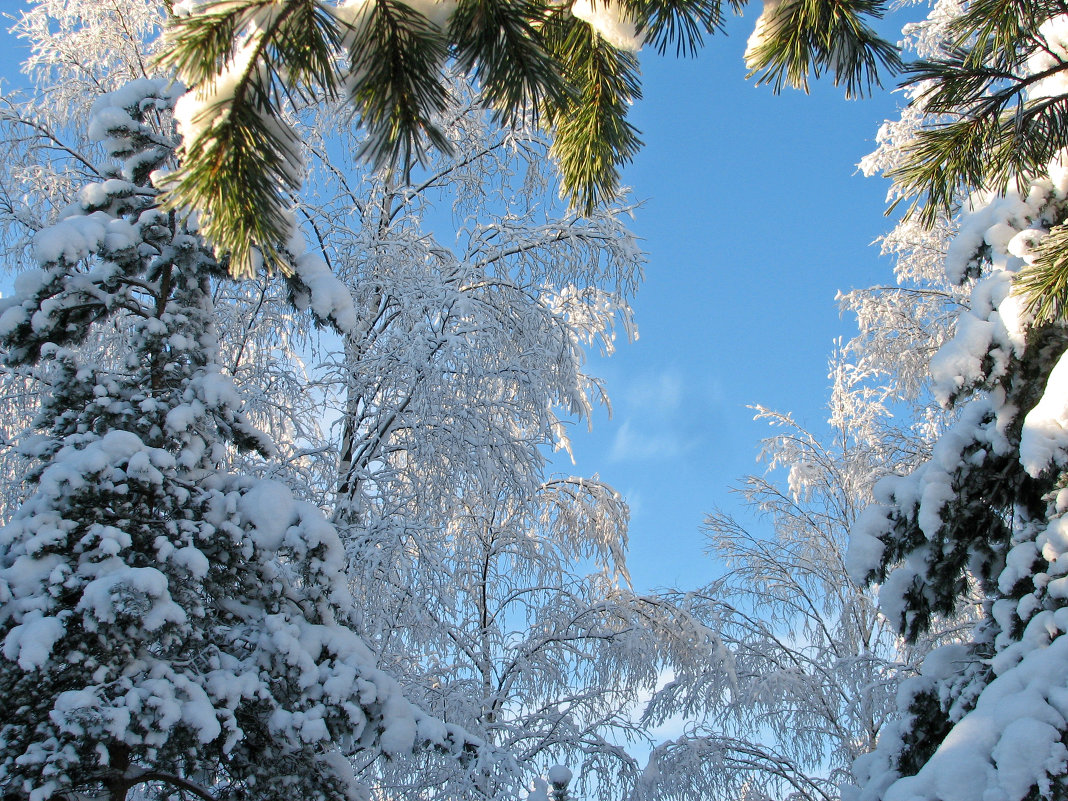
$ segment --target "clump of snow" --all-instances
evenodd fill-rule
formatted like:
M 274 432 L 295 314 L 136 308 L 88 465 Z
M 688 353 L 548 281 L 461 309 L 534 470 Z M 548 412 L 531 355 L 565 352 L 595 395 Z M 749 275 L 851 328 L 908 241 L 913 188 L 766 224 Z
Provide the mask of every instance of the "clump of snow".
M 1036 477 L 1052 464 L 1063 465 L 1068 464 L 1068 354 L 1064 354 L 1059 360 L 1051 372 L 1044 392 L 1039 402 L 1027 415 L 1024 421 L 1020 445 L 1020 460 L 1029 474 Z
M 101 142 L 107 152 L 113 155 L 130 154 L 135 147 L 133 135 L 140 127 L 131 115 L 132 111 L 142 111 L 154 107 L 158 108 L 167 107 L 185 91 L 180 83 L 164 78 L 141 78 L 125 84 L 116 90 L 103 95 L 94 103 L 91 113 L 88 133 L 91 140 Z M 150 148 L 145 152 L 148 158 L 155 158 L 154 150 Z
M 1012 321 L 1014 330 L 1010 331 L 1000 312 L 1000 306 L 1011 296 L 1013 273 L 1007 270 L 996 270 L 975 285 L 971 297 L 971 307 L 960 315 L 953 338 L 941 347 L 930 362 L 932 387 L 938 400 L 945 405 L 963 389 L 998 377 L 1006 370 L 1009 355 L 1023 353 L 1024 338 L 1020 329 L 1020 307 L 1013 305 Z
M 1014 353 L 1021 354 L 1025 351 L 1027 334 L 1034 320 L 1033 315 L 1027 308 L 1024 298 L 1017 294 L 1012 294 L 1001 302 L 998 309 L 999 317 L 1008 343 Z
M 565 766 L 557 764 L 549 768 L 545 776 L 552 785 L 567 785 L 571 780 L 573 775 L 571 770 Z
M 991 268 L 996 269 L 1015 269 L 1018 265 L 1008 261 L 1010 255 L 1007 248 L 1016 232 L 1031 227 L 1031 221 L 1039 217 L 1046 198 L 1045 193 L 1040 190 L 1023 198 L 1017 190 L 1011 189 L 1002 197 L 989 192 L 975 192 L 969 199 L 970 211 L 961 216 L 958 230 L 946 251 L 945 268 L 946 274 L 951 283 L 959 284 L 963 282 L 975 264 L 976 255 L 985 245 L 990 247 Z
M 450 19 L 458 4 L 456 0 L 399 0 L 405 5 L 422 15 L 433 25 L 442 30 L 447 29 Z M 347 0 L 331 8 L 333 15 L 352 31 L 358 30 L 363 24 L 368 13 L 372 13 L 374 8 L 374 0 Z M 360 65 L 355 65 L 358 70 Z M 352 36 L 351 31 L 348 36 Z
M 1011 548 L 1006 556 L 1006 563 L 1005 567 L 998 576 L 998 586 L 1000 591 L 1005 594 L 1009 594 L 1017 583 L 1021 580 L 1032 576 L 1034 560 L 1038 553 L 1038 546 L 1034 541 L 1026 540 L 1015 545 Z
M 888 522 L 887 508 L 879 504 L 872 504 L 861 513 L 850 532 L 846 561 L 846 569 L 851 580 L 859 586 L 864 586 L 870 573 L 877 569 L 881 561 L 885 546 L 878 534 L 886 530 Z
M 277 551 L 281 548 L 286 532 L 293 519 L 293 498 L 288 488 L 277 482 L 269 480 L 260 480 L 242 494 L 237 506 L 244 518 L 252 524 L 251 534 L 258 547 L 273 552 Z
M 443 30 L 448 27 L 449 20 L 457 6 L 456 0 L 402 0 L 405 4 L 425 17 L 435 26 Z
M 907 598 L 908 592 L 913 589 L 914 582 L 923 576 L 924 569 L 929 547 L 925 546 L 914 550 L 905 561 L 893 569 L 879 589 L 879 609 L 889 620 L 894 621 L 900 626 L 906 622 L 908 613 Z
M 759 66 L 759 62 L 757 58 L 757 51 L 762 48 L 773 31 L 777 29 L 780 23 L 775 20 L 785 0 L 764 0 L 762 13 L 758 18 L 753 32 L 748 39 L 744 57 L 747 68 L 753 69 Z
M 34 237 L 35 256 L 38 262 L 44 264 L 62 261 L 68 264 L 74 264 L 96 251 L 102 246 L 109 226 L 121 222 L 110 217 L 103 212 L 96 212 L 86 216 L 68 218 L 38 232 Z
M 317 255 L 309 252 L 296 259 L 294 265 L 295 275 L 303 285 L 305 291 L 295 295 L 294 299 L 299 308 L 309 309 L 319 318 L 333 322 L 342 333 L 354 331 L 357 321 L 357 315 L 351 292 L 348 287 L 331 272 L 324 260 Z
M 635 52 L 640 50 L 644 42 L 644 36 L 639 34 L 632 16 L 621 2 L 605 0 L 576 0 L 571 9 L 573 16 L 586 22 L 602 37 L 614 47 L 620 50 Z
M 921 668 L 921 675 L 931 679 L 943 679 L 960 673 L 963 667 L 972 661 L 968 647 L 960 644 L 948 644 L 935 648 L 924 657 Z
M 86 185 L 78 192 L 78 199 L 82 209 L 91 210 L 108 206 L 115 198 L 131 196 L 135 191 L 134 185 L 128 181 L 114 178 L 105 181 Z
M 126 130 L 135 127 L 136 123 L 126 110 L 118 106 L 97 107 L 93 114 L 88 133 L 91 140 L 96 141 L 101 141 L 109 138 L 109 132 L 114 131 Z
M 548 783 L 540 777 L 535 777 L 532 782 L 532 787 L 527 794 L 526 801 L 549 801 L 549 792 Z
M 202 551 L 192 546 L 188 546 L 172 551 L 171 561 L 185 568 L 193 578 L 202 579 L 207 576 L 210 567 L 210 563 Z
M 22 623 L 12 628 L 3 642 L 3 654 L 8 660 L 17 661 L 19 667 L 26 671 L 41 669 L 50 657 L 54 646 L 64 635 L 65 627 L 61 618 L 53 616 L 46 616 L 39 610 L 32 610 L 23 619 Z
M 110 569 L 102 570 L 103 576 L 87 583 L 82 591 L 82 597 L 76 609 L 88 613 L 82 622 L 88 631 L 93 631 L 102 623 L 114 623 L 120 615 L 133 615 L 140 618 L 140 625 L 147 631 L 155 631 L 168 622 L 182 625 L 186 620 L 186 613 L 173 600 L 170 594 L 167 577 L 156 568 L 132 568 L 118 563 Z
M 1041 43 L 1027 60 L 1028 73 L 1034 75 L 1063 65 L 1068 58 L 1068 15 L 1062 14 L 1048 20 L 1038 27 L 1038 33 Z M 1063 69 L 1057 69 L 1050 75 L 1037 81 L 1028 87 L 1027 95 L 1029 99 L 1035 99 L 1057 97 L 1068 94 L 1068 79 L 1065 75 Z
M 385 721 L 380 743 L 382 749 L 387 755 L 398 756 L 410 753 L 416 743 L 417 731 L 417 722 L 411 706 L 397 695 L 389 695 L 383 710 Z
M 935 753 L 916 775 L 899 779 L 885 792 L 885 801 L 1022 801 L 1035 783 L 1047 794 L 1051 785 L 1068 767 L 1068 751 L 1059 738 L 1068 718 L 1068 698 L 1062 689 L 1068 685 L 1068 637 L 1061 635 L 1043 649 L 1031 651 L 1009 672 L 994 679 L 979 696 L 975 707 L 958 722 Z
M 1019 258 L 1028 264 L 1033 263 L 1038 245 L 1050 233 L 1044 228 L 1027 228 L 1014 235 L 1008 242 L 1006 247 L 1009 253 Z

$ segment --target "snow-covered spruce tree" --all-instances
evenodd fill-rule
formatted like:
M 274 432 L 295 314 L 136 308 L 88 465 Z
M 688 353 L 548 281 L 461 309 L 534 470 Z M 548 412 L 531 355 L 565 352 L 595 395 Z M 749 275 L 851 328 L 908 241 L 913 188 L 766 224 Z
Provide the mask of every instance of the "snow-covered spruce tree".
M 1000 192 L 971 185 L 943 263 L 947 278 L 970 289 L 970 299 L 955 320 L 954 333 L 930 362 L 930 376 L 935 395 L 958 415 L 934 446 L 930 459 L 909 475 L 888 477 L 875 486 L 876 503 L 863 514 L 851 534 L 850 569 L 855 579 L 880 582 L 879 605 L 909 640 L 918 638 L 964 594 L 978 590 L 986 612 L 964 644 L 943 647 L 926 656 L 920 674 L 902 687 L 895 721 L 885 727 L 875 752 L 856 761 L 859 799 L 952 801 L 979 798 L 1003 801 L 1063 798 L 1068 790 L 1068 670 L 1068 614 L 1064 601 L 1068 467 L 1068 331 L 1062 322 L 1038 322 L 1028 309 L 1028 299 L 1014 292 L 1016 277 L 1052 252 L 1046 243 L 1068 212 L 1068 178 L 1061 151 L 1039 169 L 1028 167 L 1019 186 Z M 1068 57 L 1068 17 L 1023 19 L 1031 43 L 1023 54 L 991 51 L 991 58 L 1012 58 L 1021 71 L 1020 91 L 1027 105 L 1052 107 L 1068 93 L 1063 76 Z M 1031 294 L 1031 308 L 1045 316 L 1057 301 L 1051 294 L 1038 304 Z M 944 3 L 931 16 L 948 13 Z
M 14 30 L 31 48 L 23 69 L 32 86 L 24 91 L 6 93 L 0 101 L 0 233 L 7 265 L 13 272 L 35 266 L 32 244 L 35 235 L 76 199 L 81 185 L 106 180 L 99 167 L 103 156 L 102 144 L 87 137 L 89 112 L 99 96 L 129 80 L 145 76 L 166 12 L 162 5 L 148 0 L 116 0 L 109 2 L 34 0 L 17 20 Z M 240 472 L 285 478 L 301 497 L 322 504 L 336 474 L 335 452 L 320 430 L 322 415 L 313 377 L 303 364 L 316 328 L 311 316 L 294 308 L 289 295 L 293 286 L 262 275 L 242 282 L 213 282 L 212 289 L 216 325 L 231 334 L 220 341 L 217 361 L 243 397 L 246 416 L 275 443 L 275 455 L 270 461 L 230 449 L 229 465 Z M 27 367 L 12 367 L 0 382 L 4 437 L 9 444 L 29 428 L 38 389 Z M 12 479 L 0 481 L 0 519 L 5 520 L 20 497 L 22 465 L 17 447 L 0 449 L 0 471 Z M 96 326 L 78 347 L 84 358 L 101 359 L 128 347 L 123 328 Z
M 116 89 L 127 81 L 145 77 L 147 39 L 157 38 L 164 19 L 163 8 L 151 0 L 124 0 L 112 3 L 53 0 L 35 0 L 20 11 L 10 33 L 25 41 L 29 53 L 23 69 L 34 90 L 5 89 L 0 101 L 0 245 L 9 274 L 36 267 L 32 243 L 37 232 L 50 225 L 64 208 L 74 202 L 82 185 L 105 180 L 99 168 L 103 153 L 100 143 L 87 138 L 89 111 L 101 94 Z M 17 446 L 21 435 L 33 436 L 31 425 L 39 404 L 39 384 L 33 377 L 36 367 L 3 365 L 0 380 L 0 522 L 6 522 L 23 497 L 25 464 Z M 105 326 L 91 333 L 81 348 L 123 350 L 123 332 Z
M 219 371 L 210 282 L 224 272 L 189 224 L 158 207 L 149 176 L 174 154 L 167 121 L 176 91 L 164 80 L 142 79 L 98 101 L 91 125 L 120 166 L 101 168 L 106 181 L 87 185 L 57 223 L 36 235 L 39 269 L 20 274 L 14 296 L 4 299 L 0 331 L 9 365 L 40 365 L 49 389 L 36 421 L 39 437 L 22 445 L 30 462 L 28 498 L 0 534 L 0 787 L 6 797 L 38 801 L 84 795 L 122 801 L 133 788 L 166 797 L 342 799 L 362 797 L 349 757 L 405 753 L 419 742 L 460 755 L 478 747 L 457 729 L 429 717 L 405 701 L 396 682 L 376 668 L 373 655 L 351 626 L 356 613 L 346 584 L 344 550 L 334 529 L 316 507 L 295 500 L 284 485 L 220 471 L 231 446 L 269 453 L 270 443 L 247 423 L 232 383 Z M 98 362 L 82 357 L 75 347 L 95 328 L 105 324 L 127 330 L 128 349 Z

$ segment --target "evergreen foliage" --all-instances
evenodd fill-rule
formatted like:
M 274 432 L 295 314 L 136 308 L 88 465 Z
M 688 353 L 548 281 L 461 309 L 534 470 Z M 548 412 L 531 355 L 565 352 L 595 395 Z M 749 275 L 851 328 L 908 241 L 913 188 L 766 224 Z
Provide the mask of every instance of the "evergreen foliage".
M 295 99 L 311 94 L 346 98 L 356 124 L 367 132 L 362 152 L 375 166 L 397 165 L 403 174 L 432 149 L 451 150 L 440 120 L 448 92 L 444 66 L 451 62 L 477 79 L 482 98 L 502 126 L 530 118 L 550 128 L 564 195 L 584 214 L 617 196 L 620 166 L 632 159 L 640 145 L 638 133 L 627 120 L 627 107 L 641 95 L 634 51 L 647 42 L 662 52 L 674 45 L 677 52 L 690 53 L 723 24 L 723 0 L 583 0 L 561 4 L 544 0 L 364 0 L 336 5 L 325 0 L 187 0 L 175 4 L 162 63 L 193 89 L 180 114 L 185 140 L 183 162 L 170 184 L 167 202 L 170 208 L 201 210 L 205 236 L 231 257 L 230 270 L 239 276 L 254 273 L 261 257 L 283 271 L 289 270 L 282 244 L 289 238 L 288 193 L 300 186 L 299 133 L 286 115 Z M 878 66 L 894 71 L 900 64 L 895 49 L 876 35 L 865 20 L 881 15 L 884 5 L 876 0 L 790 0 L 769 6 L 748 60 L 753 72 L 776 86 L 807 86 L 807 75 L 830 72 L 854 95 L 878 80 Z M 730 9 L 739 11 L 745 2 L 730 0 Z
M 945 279 L 968 293 L 953 315 L 951 332 L 929 360 L 927 375 L 932 393 L 952 414 L 934 442 L 929 458 L 907 475 L 889 476 L 874 486 L 875 504 L 864 512 L 851 533 L 849 568 L 855 580 L 879 583 L 879 605 L 905 638 L 914 642 L 965 599 L 978 597 L 984 611 L 965 642 L 936 649 L 925 658 L 919 674 L 901 686 L 894 720 L 885 727 L 874 753 L 856 760 L 857 798 L 887 801 L 963 801 L 977 797 L 1007 801 L 1064 798 L 1068 773 L 1065 649 L 1068 645 L 1064 585 L 1068 396 L 1068 331 L 1044 298 L 1015 291 L 1059 243 L 1058 233 L 1068 211 L 1068 176 L 1062 162 L 1062 144 L 1041 156 L 1036 149 L 984 164 L 985 175 L 973 174 L 947 159 L 943 163 L 955 184 L 937 183 L 943 195 L 929 195 L 925 213 L 941 224 L 956 210 L 939 258 Z M 956 122 L 906 118 L 887 134 L 896 141 L 888 165 L 900 175 L 914 174 L 916 154 L 926 147 L 944 148 L 954 133 L 996 122 L 968 93 L 985 90 L 978 79 L 969 90 L 963 75 L 981 76 L 992 63 L 1019 92 L 1002 95 L 1022 107 L 1020 132 L 1027 129 L 1028 109 L 1068 93 L 1063 70 L 1068 17 L 1045 8 L 982 4 L 962 8 L 945 4 L 935 9 L 918 40 L 929 52 L 958 54 L 934 60 L 916 96 L 937 99 L 939 115 L 955 107 Z M 962 30 L 970 30 L 975 50 L 957 52 Z M 981 134 L 988 144 L 1009 147 L 1001 134 Z M 960 158 L 985 159 L 975 148 Z
M 1056 2 L 1006 2 L 1002 0 L 983 0 L 966 4 L 946 28 L 938 48 L 908 67 L 909 83 L 914 89 L 912 104 L 927 120 L 905 147 L 904 158 L 890 173 L 900 194 L 896 202 L 909 201 L 908 214 L 931 226 L 939 215 L 955 214 L 970 191 L 987 188 L 1000 193 L 1025 186 L 1031 177 L 1039 174 L 1068 147 L 1068 96 L 1064 92 L 1063 76 L 1068 68 L 1068 51 L 1051 21 L 1065 12 Z M 1028 300 L 1029 309 L 1041 322 L 1062 319 L 1068 310 L 1068 221 L 1059 218 L 1047 221 L 1052 229 L 1039 248 L 1036 258 L 1018 275 L 1017 286 Z
M 854 530 L 851 556 L 855 578 L 880 582 L 880 606 L 910 641 L 921 637 L 939 617 L 954 613 L 962 599 L 978 592 L 986 611 L 967 644 L 937 651 L 925 660 L 921 676 L 906 685 L 899 698 L 899 718 L 884 736 L 875 754 L 857 763 L 866 798 L 964 798 L 978 786 L 971 782 L 954 791 L 936 779 L 940 772 L 960 770 L 961 764 L 1001 794 L 990 797 L 1019 799 L 1018 786 L 1040 798 L 1059 798 L 1065 775 L 1056 764 L 1066 726 L 1057 693 L 1067 678 L 1061 670 L 1035 672 L 1044 652 L 1056 651 L 1063 636 L 1063 602 L 1057 584 L 1064 503 L 1063 444 L 1049 418 L 1063 415 L 1063 382 L 1052 377 L 1068 346 L 1068 334 L 1061 325 L 1010 327 L 1020 314 L 1008 292 L 1012 271 L 986 266 L 987 276 L 972 290 L 973 308 L 959 323 L 957 337 L 941 350 L 933 368 L 941 390 L 961 410 L 959 418 L 936 444 L 930 460 L 909 476 L 885 478 L 874 490 L 878 504 L 868 509 Z M 976 342 L 973 316 L 988 322 L 992 337 Z M 1020 764 L 1018 737 L 1023 737 L 1039 755 Z M 976 727 L 1004 732 L 989 743 L 975 739 Z M 936 752 L 950 737 L 958 743 L 957 751 Z M 903 778 L 886 791 L 890 781 L 917 774 L 915 783 Z M 1042 733 L 1026 730 L 1042 719 Z M 1024 704 L 1014 692 L 1030 698 L 1035 705 Z
M 408 703 L 353 628 L 357 612 L 347 585 L 343 544 L 322 513 L 277 482 L 224 472 L 229 449 L 240 448 L 270 454 L 272 443 L 249 424 L 234 386 L 219 368 L 212 285 L 226 274 L 189 222 L 160 208 L 150 177 L 174 155 L 169 115 L 177 92 L 164 80 L 141 79 L 97 101 L 91 131 L 120 165 L 100 167 L 101 181 L 86 185 L 58 222 L 34 238 L 40 269 L 24 272 L 0 310 L 0 334 L 8 366 L 31 366 L 48 389 L 34 424 L 40 434 L 22 440 L 29 481 L 26 499 L 0 534 L 0 787 L 6 797 L 43 801 L 82 793 L 122 801 L 134 787 L 153 795 L 190 794 L 198 798 L 364 798 L 349 757 L 402 753 L 421 743 L 465 759 L 476 757 L 480 746 L 457 728 L 434 720 Z M 95 360 L 76 347 L 105 323 L 122 332 L 126 346 Z

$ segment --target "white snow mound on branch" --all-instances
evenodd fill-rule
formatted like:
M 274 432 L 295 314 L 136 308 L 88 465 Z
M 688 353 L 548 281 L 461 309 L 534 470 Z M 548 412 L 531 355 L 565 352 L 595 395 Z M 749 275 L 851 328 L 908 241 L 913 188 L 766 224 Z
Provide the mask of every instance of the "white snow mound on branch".
M 441 29 L 448 27 L 449 20 L 457 5 L 456 0 L 403 0 L 404 4 L 426 17 L 432 24 Z
M 1030 652 L 1015 666 L 989 684 L 979 697 L 976 707 L 959 721 L 933 756 L 916 775 L 899 779 L 885 792 L 886 801 L 1022 801 L 1036 782 L 1043 795 L 1049 795 L 1052 783 L 1068 769 L 1068 750 L 1060 740 L 1060 732 L 1065 728 L 1068 712 L 1068 636 L 1060 635 L 1044 648 Z
M 1045 391 L 1039 403 L 1029 412 L 1024 421 L 1020 446 L 1020 462 L 1031 476 L 1036 477 L 1052 464 L 1062 465 L 1068 462 L 1068 354 L 1062 355 L 1050 374 Z
M 774 26 L 773 21 L 779 9 L 783 4 L 783 0 L 765 0 L 762 12 L 756 23 L 754 30 L 748 39 L 744 56 L 747 69 L 752 69 L 758 65 L 755 57 L 756 51 L 762 47 L 767 40 Z
M 573 775 L 571 770 L 562 765 L 553 765 L 547 772 L 546 777 L 551 784 L 556 785 L 567 785 L 571 780 Z
M 416 11 L 426 18 L 431 24 L 443 31 L 447 28 L 451 17 L 457 6 L 456 0 L 400 0 L 401 3 Z M 331 9 L 335 17 L 347 25 L 357 28 L 362 24 L 364 17 L 375 3 L 375 0 L 348 0 Z
M 294 260 L 294 272 L 307 289 L 307 293 L 294 298 L 296 306 L 303 310 L 311 310 L 317 317 L 332 321 L 344 334 L 353 331 L 357 324 L 357 314 L 351 293 L 347 286 L 332 273 L 322 258 L 310 251 Z
M 644 36 L 638 34 L 634 20 L 625 7 L 619 2 L 612 3 L 605 0 L 576 0 L 571 9 L 573 15 L 589 24 L 603 38 L 617 49 L 632 52 L 639 52 L 644 42 Z
M 1053 98 L 1068 94 L 1068 77 L 1062 69 L 1058 69 L 1068 57 L 1068 15 L 1062 14 L 1048 20 L 1041 25 L 1038 30 L 1040 44 L 1028 59 L 1028 72 L 1033 75 L 1053 69 L 1054 73 L 1037 81 L 1028 88 L 1027 95 L 1029 99 Z

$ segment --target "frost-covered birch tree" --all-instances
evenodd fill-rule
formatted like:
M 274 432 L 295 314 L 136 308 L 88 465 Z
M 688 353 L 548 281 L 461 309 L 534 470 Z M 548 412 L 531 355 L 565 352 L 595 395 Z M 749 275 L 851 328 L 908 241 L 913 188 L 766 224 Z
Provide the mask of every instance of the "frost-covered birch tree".
M 222 332 L 211 359 L 240 394 L 243 419 L 272 434 L 276 447 L 271 459 L 225 447 L 212 450 L 218 468 L 287 480 L 295 494 L 329 508 L 346 548 L 346 573 L 359 626 L 383 668 L 431 713 L 462 724 L 515 755 L 525 769 L 536 773 L 558 760 L 574 765 L 580 786 L 607 796 L 633 783 L 637 768 L 619 741 L 642 734 L 630 711 L 665 662 L 687 660 L 702 646 L 703 630 L 658 599 L 637 597 L 625 584 L 626 506 L 614 491 L 597 480 L 547 474 L 543 448 L 566 447 L 566 425 L 583 421 L 604 390 L 582 367 L 586 347 L 613 348 L 616 326 L 630 332 L 629 298 L 640 277 L 641 253 L 621 221 L 628 208 L 610 208 L 584 219 L 560 209 L 546 164 L 547 144 L 536 135 L 498 128 L 458 81 L 442 123 L 457 151 L 406 177 L 360 169 L 344 157 L 353 141 L 330 136 L 329 111 L 312 127 L 305 156 L 313 175 L 293 211 L 324 261 L 299 256 L 304 245 L 290 245 L 295 274 L 284 282 L 263 277 L 240 285 L 213 278 L 211 326 Z M 102 66 L 89 87 L 64 99 L 76 109 L 65 116 L 44 102 L 11 108 L 6 119 L 20 166 L 39 160 L 53 209 L 74 200 L 55 152 L 88 170 L 99 147 L 78 139 L 73 124 L 87 95 L 112 85 Z M 408 795 L 472 797 L 507 792 L 507 779 L 487 769 L 472 774 L 440 747 L 382 765 L 371 747 L 355 756 L 356 775 L 386 795 L 402 785 Z M 126 40 L 149 35 L 155 24 L 150 6 L 131 4 L 128 24 L 87 33 L 77 20 L 79 8 L 39 4 L 25 26 L 50 39 L 37 50 L 46 74 L 78 69 L 76 57 L 88 37 L 119 37 L 111 53 L 141 53 Z M 77 358 L 106 364 L 137 346 L 123 326 L 92 326 L 81 342 L 66 346 Z M 8 210 L 13 252 L 46 226 L 51 212 L 30 196 Z M 16 170 L 5 174 L 7 197 L 21 199 L 34 176 Z M 335 329 L 315 341 L 306 336 L 312 317 Z M 324 433 L 324 412 L 337 420 L 334 445 Z
M 702 588 L 672 593 L 672 598 L 707 626 L 717 645 L 705 669 L 679 674 L 654 697 L 645 714 L 655 722 L 680 716 L 687 722 L 684 734 L 654 749 L 638 798 L 743 798 L 838 799 L 840 784 L 850 782 L 853 761 L 873 747 L 893 709 L 896 687 L 911 674 L 932 642 L 904 643 L 876 608 L 874 592 L 851 585 L 845 563 L 848 533 L 860 510 L 870 501 L 873 482 L 896 466 L 912 466 L 926 451 L 923 435 L 894 427 L 889 409 L 890 388 L 877 371 L 850 363 L 843 348 L 832 361 L 831 429 L 820 437 L 787 415 L 759 408 L 757 416 L 778 430 L 762 444 L 767 473 L 749 476 L 738 491 L 748 507 L 767 525 L 755 528 L 724 512 L 711 513 L 706 522 L 710 555 L 724 564 L 724 575 Z M 944 625 L 933 639 L 952 639 L 957 632 Z
M 638 767 L 621 745 L 642 735 L 632 709 L 656 684 L 658 669 L 667 661 L 690 659 L 702 647 L 703 631 L 660 599 L 639 597 L 628 589 L 625 560 L 628 509 L 617 493 L 598 479 L 549 474 L 544 451 L 567 448 L 566 425 L 584 421 L 605 392 L 584 369 L 585 349 L 613 350 L 616 327 L 632 331 L 629 301 L 640 277 L 642 254 L 621 220 L 629 208 L 608 208 L 583 219 L 560 206 L 546 161 L 548 144 L 536 134 L 496 127 L 461 80 L 456 82 L 444 126 L 456 152 L 436 159 L 410 183 L 321 159 L 323 194 L 337 199 L 304 208 L 324 239 L 335 243 L 331 269 L 351 287 L 359 321 L 335 356 L 333 393 L 340 398 L 341 457 L 334 516 L 349 542 L 354 587 L 365 603 L 365 627 L 415 698 L 511 753 L 534 774 L 555 762 L 568 762 L 576 770 L 576 785 L 607 798 L 634 784 Z M 384 793 L 440 794 L 425 763 L 396 762 L 381 778 Z M 493 796 L 496 786 L 474 783 L 457 797 Z
M 758 408 L 758 415 L 781 431 L 763 442 L 768 473 L 748 477 L 738 492 L 771 530 L 770 536 L 730 515 L 715 512 L 707 521 L 711 554 L 726 562 L 726 574 L 702 589 L 676 596 L 722 639 L 714 671 L 678 678 L 656 697 L 648 712 L 657 721 L 680 713 L 692 720 L 684 736 L 657 748 L 649 767 L 648 794 L 687 797 L 700 793 L 759 798 L 839 798 L 842 786 L 855 783 L 854 765 L 896 726 L 898 690 L 914 679 L 931 648 L 965 639 L 981 613 L 972 582 L 922 636 L 908 642 L 877 607 L 877 588 L 860 589 L 850 581 L 846 558 L 850 530 L 871 499 L 874 485 L 887 474 L 910 471 L 930 458 L 933 444 L 953 421 L 956 413 L 940 407 L 931 389 L 930 360 L 953 335 L 957 317 L 969 307 L 969 291 L 947 278 L 943 263 L 955 225 L 943 215 L 931 229 L 907 219 L 882 241 L 883 251 L 895 257 L 895 284 L 851 291 L 838 297 L 842 309 L 855 315 L 859 332 L 836 351 L 830 363 L 829 427 L 816 433 L 784 414 Z M 861 165 L 871 173 L 899 162 L 901 146 L 923 120 L 908 110 L 900 120 L 883 126 L 879 149 Z M 909 27 L 908 42 L 927 55 L 938 36 L 936 22 Z

